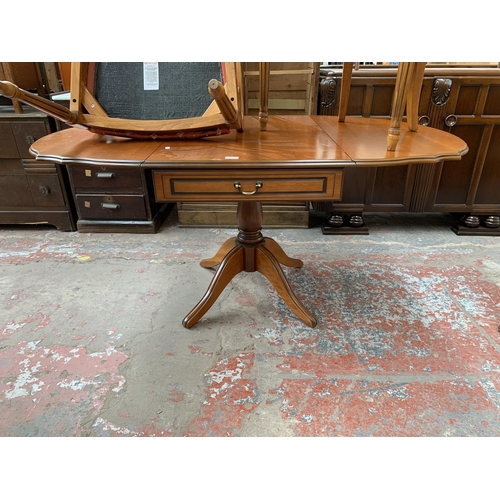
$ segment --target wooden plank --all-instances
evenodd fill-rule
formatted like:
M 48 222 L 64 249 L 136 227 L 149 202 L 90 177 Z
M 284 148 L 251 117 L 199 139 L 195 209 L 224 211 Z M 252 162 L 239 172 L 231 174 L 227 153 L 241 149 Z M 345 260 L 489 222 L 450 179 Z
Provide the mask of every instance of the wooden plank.
M 196 203 L 178 203 L 178 218 L 180 227 L 212 227 L 237 228 L 237 203 L 200 204 Z M 263 219 L 262 223 L 264 228 L 307 228 L 309 224 L 309 203 L 292 203 L 285 205 L 267 203 L 263 203 Z
M 53 62 L 44 62 L 43 64 L 47 81 L 46 82 L 48 88 L 46 93 L 53 92 L 58 92 L 62 91 L 62 87 L 60 83 L 57 68 L 57 63 Z
M 304 110 L 306 105 L 306 99 L 269 99 L 268 105 L 268 109 L 284 109 L 297 109 Z M 259 109 L 259 105 L 260 101 L 257 99 L 248 99 L 248 109 Z
M 270 73 L 272 76 L 285 75 L 309 75 L 314 73 L 314 69 L 310 68 L 311 69 L 299 69 L 277 70 L 271 70 Z M 244 74 L 246 76 L 259 76 L 259 71 L 245 71 Z

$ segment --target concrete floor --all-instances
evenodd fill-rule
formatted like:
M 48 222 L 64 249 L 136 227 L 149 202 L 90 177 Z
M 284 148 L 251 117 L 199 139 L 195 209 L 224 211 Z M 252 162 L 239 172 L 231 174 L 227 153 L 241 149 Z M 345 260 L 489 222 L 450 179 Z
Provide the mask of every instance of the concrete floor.
M 500 238 L 457 236 L 449 229 L 455 220 L 446 214 L 368 214 L 369 236 L 323 236 L 318 225 L 309 229 L 265 230 L 265 234 L 276 239 L 290 256 L 304 259 L 303 269 L 284 268 L 293 290 L 320 320 L 316 329 L 308 328 L 296 319 L 260 273 L 238 274 L 204 318 L 189 331 L 180 322 L 205 292 L 214 271 L 199 267 L 200 259 L 210 257 L 236 230 L 178 228 L 175 210 L 156 235 L 63 233 L 51 227 L 3 226 L 0 231 L 0 436 L 500 436 Z

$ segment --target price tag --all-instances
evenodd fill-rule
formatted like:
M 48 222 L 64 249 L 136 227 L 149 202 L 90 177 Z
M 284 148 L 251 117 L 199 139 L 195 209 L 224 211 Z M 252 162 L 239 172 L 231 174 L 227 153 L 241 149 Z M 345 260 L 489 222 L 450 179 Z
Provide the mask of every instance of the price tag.
M 144 62 L 143 64 L 144 86 L 144 90 L 159 90 L 159 71 L 158 62 Z

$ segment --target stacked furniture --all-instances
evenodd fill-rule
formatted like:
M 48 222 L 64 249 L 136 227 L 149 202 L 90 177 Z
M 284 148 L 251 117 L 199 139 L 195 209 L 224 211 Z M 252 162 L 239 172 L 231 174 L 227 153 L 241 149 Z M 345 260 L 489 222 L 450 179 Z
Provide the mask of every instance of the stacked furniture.
M 442 161 L 437 167 L 421 164 L 387 168 L 345 169 L 343 200 L 333 203 L 313 202 L 314 209 L 328 214 L 324 232 L 328 234 L 350 234 L 369 233 L 362 214 L 369 212 L 446 212 L 456 215 L 456 221 L 451 228 L 457 235 L 500 235 L 500 69 L 494 67 L 484 68 L 475 67 L 463 68 L 426 65 L 418 110 L 419 125 L 441 129 L 462 138 L 469 145 L 469 152 L 460 163 Z M 346 122 L 351 117 L 390 117 L 397 69 L 386 67 L 362 67 L 352 72 L 350 95 L 346 111 Z M 320 72 L 318 114 L 338 116 L 342 81 L 342 67 L 322 67 Z
M 28 106 L 24 106 L 18 101 L 3 98 L 0 102 L 0 224 L 33 224 L 37 223 L 54 225 L 59 229 L 65 231 L 75 230 L 74 214 L 67 188 L 68 184 L 64 167 L 52 162 L 36 162 L 29 151 L 30 146 L 38 139 L 51 133 L 57 129 L 57 124 L 46 114 L 35 110 Z M 41 65 L 37 63 L 2 63 L 0 65 L 0 79 L 10 79 L 40 96 L 46 95 L 50 89 L 56 85 L 51 77 L 52 83 L 46 84 L 44 76 L 51 75 L 52 64 L 48 63 Z

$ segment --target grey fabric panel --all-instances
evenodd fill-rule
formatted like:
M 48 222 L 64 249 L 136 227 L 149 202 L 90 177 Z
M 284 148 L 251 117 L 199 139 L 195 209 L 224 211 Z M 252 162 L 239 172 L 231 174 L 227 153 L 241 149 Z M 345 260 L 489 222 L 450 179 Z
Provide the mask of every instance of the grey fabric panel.
M 106 111 L 110 117 L 133 119 L 157 119 L 161 120 L 201 116 L 213 100 L 208 91 L 208 82 L 213 78 L 222 81 L 222 71 L 220 62 L 159 62 L 159 90 L 144 90 L 143 71 L 143 62 L 101 62 L 96 64 L 94 95 L 100 104 Z

